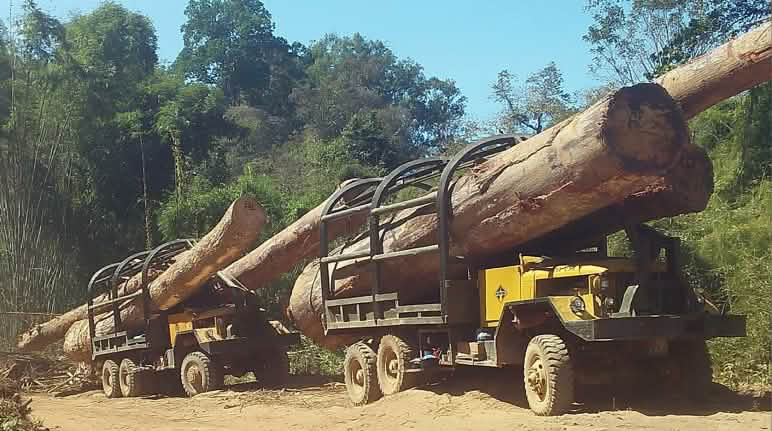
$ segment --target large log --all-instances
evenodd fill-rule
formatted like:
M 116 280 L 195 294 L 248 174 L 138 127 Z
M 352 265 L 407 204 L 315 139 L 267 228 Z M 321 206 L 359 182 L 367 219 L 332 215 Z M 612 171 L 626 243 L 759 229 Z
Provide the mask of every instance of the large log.
M 320 237 L 319 231 L 321 214 L 327 202 L 327 200 L 305 214 L 293 223 L 263 243 L 245 256 L 237 260 L 222 271 L 228 275 L 239 280 L 242 284 L 252 290 L 263 287 L 308 258 L 318 256 Z M 356 231 L 367 219 L 365 211 L 348 216 L 333 220 L 328 223 L 328 236 L 332 239 L 347 233 Z M 347 180 L 338 187 L 347 185 Z
M 453 254 L 474 257 L 511 249 L 594 212 L 613 205 L 655 183 L 679 161 L 688 144 L 688 130 L 679 107 L 661 86 L 654 84 L 639 84 L 615 92 L 583 112 L 474 167 L 454 183 L 452 198 L 453 215 L 450 230 Z M 295 283 L 290 301 L 289 313 L 296 325 L 308 336 L 329 347 L 337 346 L 341 340 L 324 337 L 321 325 L 320 285 L 317 268 L 314 263 L 306 268 Z M 384 261 L 383 273 L 388 274 L 389 286 L 399 290 L 403 298 L 414 299 L 436 290 L 437 256 L 423 255 Z M 384 230 L 384 252 L 395 251 L 436 243 L 437 219 L 432 212 L 421 209 L 399 211 Z M 365 262 L 355 259 L 339 263 L 334 272 L 336 294 L 354 294 L 368 292 L 371 279 Z M 348 253 L 369 249 L 367 238 L 337 251 Z
M 656 79 L 680 105 L 684 113 L 685 118 L 689 119 L 713 105 L 719 102 L 772 79 L 772 22 L 769 21 L 759 27 L 736 38 L 707 53 L 692 60 L 686 64 L 678 67 Z
M 601 209 L 520 246 L 521 251 L 530 251 L 549 255 L 584 248 L 591 245 L 609 233 L 621 230 L 626 226 L 683 214 L 700 212 L 705 209 L 713 190 L 713 175 L 712 164 L 705 150 L 694 145 L 689 145 L 681 156 L 678 165 L 652 183 L 618 203 Z
M 196 293 L 199 287 L 218 271 L 238 259 L 254 242 L 265 224 L 266 218 L 264 211 L 253 198 L 242 197 L 233 202 L 217 225 L 189 250 L 182 253 L 177 257 L 174 263 L 148 285 L 151 304 L 155 310 L 167 310 Z M 71 325 L 65 336 L 64 351 L 71 359 L 79 361 L 90 361 L 91 347 L 87 320 L 79 320 Z M 121 306 L 121 320 L 126 328 L 139 328 L 143 323 L 143 314 L 142 301 L 131 301 Z M 97 316 L 96 334 L 104 334 L 113 331 L 113 320 L 110 313 Z

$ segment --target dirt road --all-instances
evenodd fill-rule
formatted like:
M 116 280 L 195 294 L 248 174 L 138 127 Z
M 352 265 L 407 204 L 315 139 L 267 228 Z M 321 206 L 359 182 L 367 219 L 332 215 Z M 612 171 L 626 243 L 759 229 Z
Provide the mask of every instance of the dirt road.
M 70 431 L 100 430 L 136 431 L 313 430 L 505 430 L 587 430 L 597 431 L 618 429 L 663 430 L 734 430 L 753 431 L 770 429 L 769 399 L 743 397 L 721 391 L 721 395 L 698 405 L 667 400 L 627 403 L 615 398 L 601 398 L 579 407 L 576 413 L 552 418 L 535 417 L 528 409 L 521 396 L 522 386 L 500 374 L 490 374 L 485 377 L 485 393 L 474 388 L 480 386 L 479 382 L 461 378 L 447 383 L 397 394 L 361 408 L 349 407 L 344 388 L 338 384 L 313 384 L 296 380 L 293 388 L 282 391 L 269 391 L 246 385 L 232 386 L 228 390 L 202 395 L 191 399 L 168 397 L 122 399 L 107 399 L 97 391 L 65 397 L 33 396 L 33 414 L 53 430 Z

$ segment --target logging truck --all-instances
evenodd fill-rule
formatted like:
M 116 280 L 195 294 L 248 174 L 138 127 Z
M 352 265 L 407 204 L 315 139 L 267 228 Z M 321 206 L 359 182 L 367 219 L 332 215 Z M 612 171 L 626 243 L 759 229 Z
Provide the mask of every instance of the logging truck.
M 148 290 L 148 268 L 161 266 L 194 244 L 192 240 L 177 240 L 162 245 L 152 250 L 135 254 L 118 263 L 106 266 L 95 273 L 89 282 L 88 320 L 93 362 L 101 365 L 101 380 L 104 393 L 108 398 L 137 396 L 153 393 L 173 391 L 181 386 L 188 396 L 222 388 L 225 374 L 239 376 L 251 371 L 259 383 L 266 385 L 280 384 L 289 373 L 287 346 L 299 342 L 299 334 L 290 332 L 279 321 L 269 320 L 264 311 L 258 307 L 254 294 L 235 279 L 219 271 L 193 296 L 168 310 L 152 312 Z M 133 301 L 142 301 L 144 327 L 127 327 L 121 319 L 120 307 Z M 126 293 L 119 290 L 120 283 L 140 273 L 143 281 L 136 292 Z M 111 330 L 105 333 L 97 333 L 97 320 L 101 319 L 112 319 Z
M 449 231 L 451 184 L 456 173 L 519 142 L 516 136 L 498 136 L 470 146 L 452 158 L 431 158 L 408 162 L 382 178 L 355 180 L 332 196 L 321 214 L 319 271 L 325 335 L 342 336 L 349 340 L 344 362 L 344 378 L 349 397 L 354 405 L 362 405 L 418 384 L 427 375 L 460 367 L 521 367 L 525 394 L 531 410 L 538 415 L 556 415 L 570 410 L 575 401 L 574 388 L 580 384 L 603 384 L 637 378 L 645 369 L 651 382 L 655 373 L 680 380 L 679 386 L 700 392 L 711 381 L 711 365 L 704 341 L 710 337 L 745 336 L 745 316 L 730 315 L 714 306 L 681 278 L 677 259 L 679 241 L 638 223 L 625 228 L 633 253 L 633 257 L 608 257 L 606 237 L 589 239 L 583 247 L 543 256 L 539 249 L 509 250 L 499 255 L 473 259 L 453 253 Z M 407 208 L 417 208 L 419 213 L 436 212 L 439 227 L 437 242 L 406 250 L 383 251 L 383 239 L 388 233 L 388 226 L 399 224 L 388 215 Z M 407 289 L 389 284 L 389 275 L 380 264 L 394 258 L 408 265 L 416 255 L 439 254 L 440 284 L 431 296 L 406 298 Z M 325 223 L 363 211 L 368 212 L 369 226 L 361 235 L 370 237 L 370 249 L 347 253 L 331 252 Z M 370 267 L 372 292 L 355 298 L 335 290 L 335 281 L 347 277 L 336 273 L 336 263 L 355 260 Z M 430 193 L 417 198 L 398 192 L 413 186 Z

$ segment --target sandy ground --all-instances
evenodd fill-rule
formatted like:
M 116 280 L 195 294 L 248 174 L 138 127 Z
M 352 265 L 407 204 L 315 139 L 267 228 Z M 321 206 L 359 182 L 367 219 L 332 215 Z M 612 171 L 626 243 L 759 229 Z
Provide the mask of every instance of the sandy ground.
M 127 399 L 106 399 L 99 390 L 63 397 L 32 395 L 33 414 L 53 430 L 70 431 L 100 430 L 137 431 L 309 430 L 504 430 L 586 430 L 599 431 L 620 429 L 659 430 L 741 430 L 745 431 L 770 430 L 770 399 L 733 394 L 719 386 L 707 401 L 696 404 L 670 398 L 627 401 L 615 396 L 594 394 L 591 401 L 577 407 L 575 412 L 559 417 L 544 418 L 535 416 L 527 409 L 518 380 L 498 370 L 478 377 L 458 377 L 437 385 L 407 391 L 359 408 L 349 406 L 343 385 L 297 378 L 285 390 L 264 390 L 249 384 L 232 386 L 225 390 L 201 395 L 191 399 L 175 397 L 151 397 Z

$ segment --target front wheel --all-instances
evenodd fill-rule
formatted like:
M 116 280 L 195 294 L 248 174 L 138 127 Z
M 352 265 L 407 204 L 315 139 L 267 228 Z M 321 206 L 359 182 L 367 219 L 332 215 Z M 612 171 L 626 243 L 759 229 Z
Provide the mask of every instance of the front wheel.
M 555 335 L 540 335 L 531 339 L 526 350 L 524 365 L 524 383 L 527 400 L 532 411 L 537 415 L 544 416 L 559 415 L 569 410 L 574 400 L 574 374 L 571 359 L 565 343 L 561 338 Z
M 376 354 L 370 346 L 362 342 L 358 342 L 348 347 L 344 361 L 344 378 L 347 391 L 350 399 L 354 405 L 359 406 L 367 404 L 376 400 L 382 396 L 377 380 L 376 359 Z
M 183 360 L 180 370 L 182 385 L 186 394 L 191 397 L 202 393 L 220 389 L 223 385 L 223 371 L 221 367 L 204 353 L 196 351 L 187 354 Z

